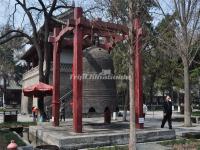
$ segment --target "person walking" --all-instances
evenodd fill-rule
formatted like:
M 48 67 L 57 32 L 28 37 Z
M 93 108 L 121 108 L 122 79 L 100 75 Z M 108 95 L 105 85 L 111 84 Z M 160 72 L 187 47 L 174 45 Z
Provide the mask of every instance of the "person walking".
M 32 108 L 33 118 L 33 122 L 36 122 L 38 118 L 37 119 L 38 115 L 38 108 L 34 106 Z
M 60 121 L 62 121 L 62 118 L 65 122 L 65 104 L 66 103 L 62 102 L 60 108 Z
M 172 123 L 171 119 L 172 113 L 172 102 L 170 96 L 166 96 L 166 98 L 163 104 L 163 116 L 164 116 L 162 121 L 161 128 L 164 128 L 165 123 L 167 122 L 165 121 L 168 121 L 169 129 L 172 129 Z

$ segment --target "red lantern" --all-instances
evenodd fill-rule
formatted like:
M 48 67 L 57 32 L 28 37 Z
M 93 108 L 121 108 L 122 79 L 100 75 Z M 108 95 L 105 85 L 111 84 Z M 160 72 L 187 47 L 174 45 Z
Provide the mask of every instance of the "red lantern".
M 18 147 L 14 140 L 11 140 L 11 143 L 7 146 L 7 150 L 17 150 L 17 146 Z

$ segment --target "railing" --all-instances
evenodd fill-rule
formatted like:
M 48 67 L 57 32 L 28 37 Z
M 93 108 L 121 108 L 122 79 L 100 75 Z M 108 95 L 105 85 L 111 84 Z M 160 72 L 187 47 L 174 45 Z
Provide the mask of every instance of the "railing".
M 69 91 L 65 94 L 59 99 L 60 102 L 64 102 L 71 99 L 72 95 L 72 90 Z
M 71 99 L 72 95 L 72 90 L 70 90 L 66 92 L 67 93 L 63 95 L 59 100 L 60 103 L 64 103 L 69 100 Z M 52 107 L 52 105 L 51 105 L 47 107 L 49 113 L 49 109 L 53 108 Z M 47 115 L 50 117 L 50 114 Z
M 61 63 L 60 66 L 60 72 L 72 72 L 72 64 L 67 64 Z M 53 63 L 51 63 L 51 71 L 53 71 Z
M 72 64 L 60 64 L 60 71 L 63 72 L 72 72 Z M 53 68 L 52 67 L 52 69 L 53 69 Z
M 39 66 L 35 66 L 37 67 L 32 68 L 23 74 L 23 80 L 25 80 L 31 77 L 39 74 Z
M 27 79 L 37 75 L 39 74 L 39 66 L 37 66 L 29 70 L 23 74 L 23 80 L 27 80 Z M 60 64 L 60 72 L 70 72 L 71 74 L 72 70 L 72 64 Z M 53 65 L 51 62 L 51 69 L 49 70 L 53 71 Z M 45 71 L 45 66 L 44 69 Z

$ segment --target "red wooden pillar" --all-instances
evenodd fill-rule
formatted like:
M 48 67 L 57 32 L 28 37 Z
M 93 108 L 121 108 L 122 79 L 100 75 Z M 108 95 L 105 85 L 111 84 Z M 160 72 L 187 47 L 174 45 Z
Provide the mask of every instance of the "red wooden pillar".
M 143 101 L 142 97 L 143 93 L 142 88 L 142 77 L 141 64 L 142 66 L 141 57 L 141 47 L 142 49 L 141 39 L 142 29 L 141 24 L 139 18 L 136 18 L 134 21 L 134 27 L 136 35 L 135 40 L 135 58 L 134 63 L 135 67 L 134 73 L 135 71 L 134 81 L 135 85 L 134 86 L 135 102 L 135 106 L 136 122 L 136 128 L 144 128 L 144 120 L 143 111 Z
M 60 90 L 60 57 L 59 42 L 55 39 L 58 34 L 59 34 L 60 30 L 59 28 L 54 28 L 54 32 L 53 49 L 53 93 L 52 106 L 53 126 L 59 126 L 59 108 L 60 106 L 59 107 Z
M 80 24 L 78 24 L 78 18 L 81 18 L 83 13 L 82 8 L 77 7 L 77 8 L 74 9 L 75 28 L 74 30 L 73 53 L 73 128 L 76 133 L 81 133 L 82 131 L 82 80 L 78 77 L 82 76 L 82 45 L 83 35 L 82 30 L 80 26 Z

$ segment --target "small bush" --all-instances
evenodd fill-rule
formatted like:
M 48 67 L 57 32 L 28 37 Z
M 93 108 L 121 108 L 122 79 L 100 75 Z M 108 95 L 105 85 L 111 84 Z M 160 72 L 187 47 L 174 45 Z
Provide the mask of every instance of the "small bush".
M 192 112 L 192 116 L 200 116 L 200 111 L 194 111 L 196 112 Z
M 15 140 L 16 144 L 19 146 L 25 146 L 26 145 L 22 140 L 18 138 L 18 136 L 13 133 L 9 131 L 4 131 L 0 130 L 0 134 L 1 138 L 0 139 L 4 140 L 3 141 L 3 144 L 4 142 L 7 146 L 9 144 L 11 140 Z
M 111 147 L 99 147 L 92 149 L 89 150 L 128 150 L 128 146 L 113 146 Z
M 37 123 L 35 122 L 13 122 L 9 123 L 0 123 L 0 128 L 6 128 L 19 127 L 27 127 L 35 125 L 37 125 Z

